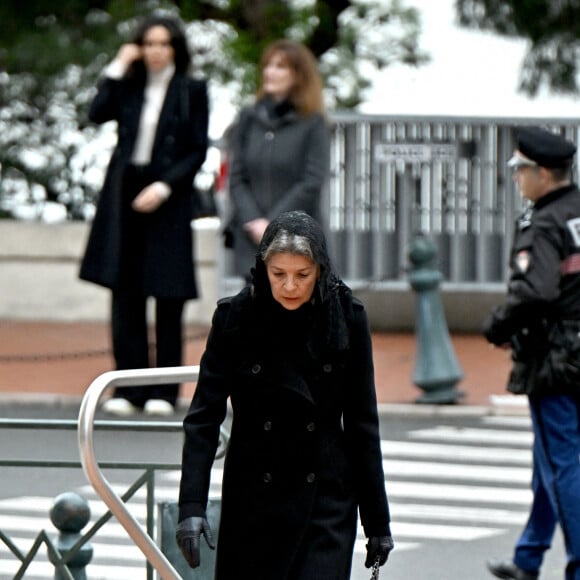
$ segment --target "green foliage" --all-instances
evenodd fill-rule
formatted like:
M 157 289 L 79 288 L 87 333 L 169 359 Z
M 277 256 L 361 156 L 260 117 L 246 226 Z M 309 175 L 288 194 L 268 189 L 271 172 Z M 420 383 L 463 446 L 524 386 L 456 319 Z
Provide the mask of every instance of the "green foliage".
M 12 74 L 31 72 L 42 77 L 56 74 L 71 63 L 85 66 L 91 63 L 100 51 L 111 49 L 118 40 L 118 35 L 111 15 L 126 13 L 121 7 L 127 3 L 117 0 L 112 2 L 76 0 L 55 3 L 48 0 L 38 0 L 27 2 L 8 0 L 0 7 L 0 19 L 4 22 L 11 22 L 7 33 L 0 42 L 0 61 L 2 68 Z
M 568 0 L 558 2 L 551 0 L 456 0 L 456 4 L 459 21 L 464 26 L 492 31 L 504 35 L 525 38 L 531 42 L 521 69 L 520 88 L 530 95 L 535 95 L 543 85 L 556 92 L 567 93 L 578 93 L 577 77 L 578 73 L 578 58 L 580 50 L 580 2 Z
M 19 203 L 41 204 L 50 201 L 65 205 L 69 218 L 86 219 L 86 210 L 98 192 L 112 143 L 110 126 L 95 127 L 87 121 L 86 112 L 94 93 L 99 74 L 128 36 L 139 17 L 154 10 L 169 11 L 183 19 L 192 51 L 195 71 L 208 79 L 211 87 L 227 88 L 233 104 L 238 105 L 256 92 L 257 84 L 257 64 L 264 47 L 276 38 L 289 37 L 306 43 L 318 58 L 325 81 L 327 101 L 331 108 L 354 108 L 361 102 L 370 77 L 382 68 L 396 61 L 418 66 L 427 59 L 417 46 L 420 28 L 417 10 L 404 7 L 401 0 L 245 0 L 1 0 L 0 11 L 3 32 L 0 39 L 0 212 L 9 211 Z

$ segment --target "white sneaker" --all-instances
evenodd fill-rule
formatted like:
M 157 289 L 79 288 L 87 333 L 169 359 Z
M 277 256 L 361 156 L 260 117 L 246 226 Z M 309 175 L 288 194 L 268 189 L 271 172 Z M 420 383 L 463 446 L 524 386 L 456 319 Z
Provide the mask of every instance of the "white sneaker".
M 143 410 L 145 415 L 169 416 L 173 415 L 175 411 L 173 406 L 168 401 L 160 399 L 151 399 L 146 402 Z
M 121 417 L 126 417 L 131 416 L 137 413 L 139 409 L 127 400 L 123 398 L 115 397 L 108 399 L 103 403 L 101 408 L 105 413 Z

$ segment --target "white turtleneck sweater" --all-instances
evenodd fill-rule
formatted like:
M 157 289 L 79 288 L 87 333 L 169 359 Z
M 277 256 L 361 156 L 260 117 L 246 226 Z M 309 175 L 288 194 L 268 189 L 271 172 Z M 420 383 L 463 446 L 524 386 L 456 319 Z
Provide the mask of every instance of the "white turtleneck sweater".
M 147 71 L 147 80 L 145 90 L 143 107 L 142 107 L 138 131 L 134 148 L 131 158 L 131 163 L 135 165 L 146 165 L 150 163 L 154 140 L 161 111 L 169 83 L 175 72 L 175 65 L 171 63 L 161 71 Z M 109 64 L 105 71 L 105 75 L 110 78 L 121 79 L 128 68 L 124 63 L 116 59 Z M 156 189 L 161 197 L 165 199 L 170 195 L 171 191 L 169 185 L 163 182 L 155 182 Z

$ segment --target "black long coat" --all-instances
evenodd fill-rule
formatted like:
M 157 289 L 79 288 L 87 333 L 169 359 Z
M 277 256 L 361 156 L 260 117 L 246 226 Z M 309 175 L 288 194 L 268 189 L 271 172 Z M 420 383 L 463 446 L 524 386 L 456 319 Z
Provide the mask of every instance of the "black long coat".
M 226 400 L 230 396 L 233 410 L 231 437 L 224 468 L 221 520 L 218 543 L 216 579 L 223 580 L 246 577 L 258 580 L 279 580 L 301 578 L 348 580 L 356 529 L 356 510 L 358 506 L 366 536 L 387 535 L 389 517 L 381 455 L 370 334 L 365 311 L 361 303 L 355 300 L 353 317 L 349 324 L 350 348 L 340 353 L 318 352 L 299 363 L 287 350 L 279 351 L 280 344 L 253 311 L 250 291 L 246 288 L 236 297 L 219 301 L 202 361 L 197 388 L 184 424 L 185 436 L 180 494 L 180 519 L 201 513 L 207 502 L 211 466 L 216 450 L 219 427 L 226 414 Z M 332 577 L 310 559 L 311 567 L 298 573 L 292 570 L 298 551 L 328 540 L 329 526 L 334 528 L 333 541 L 339 546 Z M 325 548 L 319 549 L 323 561 Z M 280 335 L 288 329 L 279 328 Z
M 233 218 L 230 226 L 232 231 L 237 274 L 246 275 L 254 264 L 257 247 L 249 238 L 242 226 L 247 222 L 262 217 L 270 221 L 286 211 L 302 210 L 319 221 L 321 213 L 321 194 L 329 173 L 330 147 L 330 130 L 326 120 L 322 114 L 299 115 L 292 107 L 276 118 L 270 117 L 263 101 L 241 111 L 234 136 L 229 184 L 229 189 L 233 207 Z
M 195 298 L 197 294 L 194 272 L 191 224 L 192 214 L 192 183 L 195 175 L 205 160 L 207 148 L 208 104 L 206 83 L 176 73 L 170 81 L 156 131 L 150 166 L 151 181 L 165 181 L 172 189 L 171 195 L 157 210 L 148 216 L 144 253 L 144 291 L 146 295 L 160 297 Z M 136 141 L 145 88 L 144 80 L 118 80 L 104 78 L 90 107 L 89 118 L 99 124 L 113 120 L 117 122 L 118 141 L 111 158 L 101 192 L 80 273 L 80 278 L 114 289 L 119 283 L 122 234 L 125 225 L 122 208 L 122 180 Z

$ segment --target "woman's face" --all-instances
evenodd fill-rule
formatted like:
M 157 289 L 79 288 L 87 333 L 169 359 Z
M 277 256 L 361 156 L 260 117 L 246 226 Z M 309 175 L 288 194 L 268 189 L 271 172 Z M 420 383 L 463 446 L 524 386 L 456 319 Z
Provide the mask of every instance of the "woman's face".
M 282 52 L 275 52 L 270 58 L 264 67 L 262 73 L 262 84 L 264 93 L 270 95 L 276 100 L 282 100 L 288 97 L 295 83 L 296 78 L 295 73 Z
M 279 303 L 288 310 L 296 310 L 311 299 L 319 275 L 320 269 L 318 265 L 308 258 L 304 256 L 286 253 L 279 253 L 271 256 L 266 263 L 266 269 L 273 297 Z
M 169 31 L 163 25 L 159 25 L 149 28 L 145 33 L 143 39 L 142 51 L 144 64 L 149 71 L 156 72 L 162 70 L 174 61 L 174 50 L 171 44 L 171 36 Z

